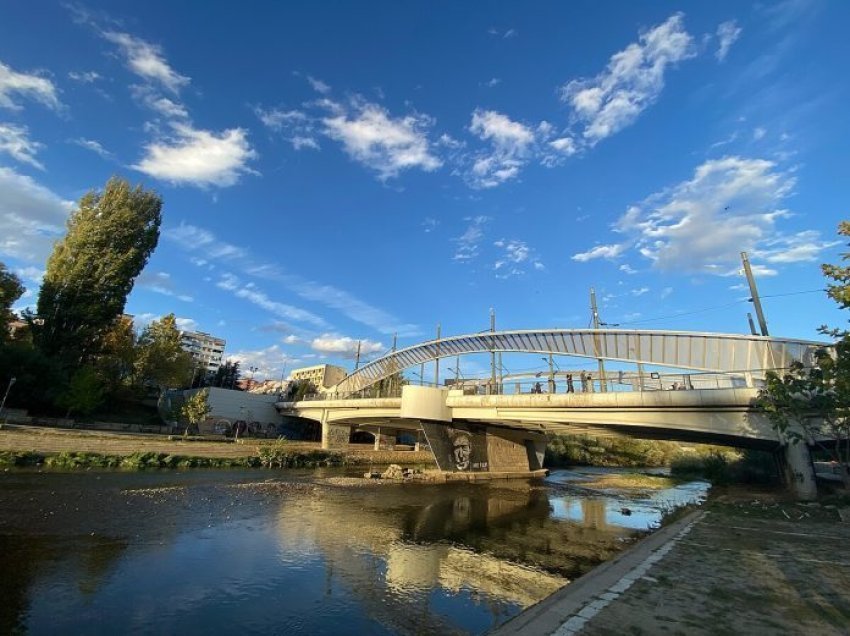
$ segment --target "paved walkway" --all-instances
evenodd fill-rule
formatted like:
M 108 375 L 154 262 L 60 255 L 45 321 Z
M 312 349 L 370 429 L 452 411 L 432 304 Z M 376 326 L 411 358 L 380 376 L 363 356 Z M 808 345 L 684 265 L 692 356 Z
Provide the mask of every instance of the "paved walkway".
M 850 633 L 850 523 L 841 523 L 837 509 L 786 503 L 749 502 L 742 504 L 711 505 L 654 534 L 630 550 L 554 594 L 496 630 L 497 635 L 543 634 L 600 636 L 628 634 L 779 634 L 834 635 Z

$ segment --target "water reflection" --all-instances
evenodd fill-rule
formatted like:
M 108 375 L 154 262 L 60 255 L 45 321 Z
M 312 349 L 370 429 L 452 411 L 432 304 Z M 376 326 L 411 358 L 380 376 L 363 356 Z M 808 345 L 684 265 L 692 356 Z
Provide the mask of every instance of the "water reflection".
M 368 634 L 483 633 L 616 553 L 650 515 L 637 512 L 627 519 L 618 517 L 616 497 L 594 498 L 567 491 L 556 474 L 552 483 L 462 484 L 344 488 L 315 483 L 315 474 L 280 473 L 277 481 L 257 483 L 258 473 L 161 473 L 98 475 L 0 475 L 0 573 L 0 633 L 215 633 L 245 630 L 259 633 Z M 658 516 L 657 501 L 630 502 L 636 511 L 645 509 Z

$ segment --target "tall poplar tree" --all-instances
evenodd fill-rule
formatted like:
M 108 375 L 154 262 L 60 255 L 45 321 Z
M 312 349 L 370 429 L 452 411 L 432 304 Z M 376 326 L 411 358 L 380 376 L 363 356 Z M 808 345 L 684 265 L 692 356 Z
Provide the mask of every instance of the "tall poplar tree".
M 8 333 L 8 325 L 12 318 L 11 305 L 22 296 L 25 290 L 19 278 L 12 272 L 8 270 L 4 264 L 0 261 L 0 343 L 7 339 Z
M 48 262 L 37 305 L 37 314 L 33 319 L 35 342 L 45 354 L 58 358 L 66 365 L 73 366 L 86 361 L 97 353 L 101 336 L 123 312 L 127 296 L 158 242 L 162 202 L 159 195 L 140 186 L 133 187 L 125 180 L 113 176 L 107 183 L 102 192 L 92 191 L 84 195 L 68 220 L 66 236 L 56 244 Z

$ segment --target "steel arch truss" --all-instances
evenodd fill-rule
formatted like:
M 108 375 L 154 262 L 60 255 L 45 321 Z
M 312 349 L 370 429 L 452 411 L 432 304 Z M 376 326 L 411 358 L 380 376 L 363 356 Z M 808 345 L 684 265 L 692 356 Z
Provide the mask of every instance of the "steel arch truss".
M 337 385 L 336 392 L 342 394 L 354 393 L 404 369 L 442 358 L 478 353 L 505 352 L 553 354 L 645 364 L 680 369 L 722 373 L 751 373 L 762 376 L 766 370 L 786 368 L 796 361 L 810 367 L 814 362 L 816 350 L 831 346 L 825 343 L 756 336 L 712 333 L 606 329 L 602 330 L 585 329 L 565 330 L 541 330 L 499 331 L 449 337 L 425 342 L 390 353 L 361 367 Z

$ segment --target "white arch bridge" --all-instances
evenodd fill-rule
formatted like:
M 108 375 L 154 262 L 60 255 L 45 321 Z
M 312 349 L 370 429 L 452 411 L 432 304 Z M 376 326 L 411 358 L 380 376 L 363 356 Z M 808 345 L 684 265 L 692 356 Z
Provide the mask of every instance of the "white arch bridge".
M 743 446 L 777 446 L 780 441 L 766 419 L 751 406 L 767 371 L 787 368 L 796 362 L 811 367 L 818 351 L 830 344 L 802 340 L 747 335 L 674 331 L 607 329 L 554 329 L 486 332 L 432 340 L 395 351 L 364 365 L 318 399 L 277 403 L 281 413 L 321 421 L 323 447 L 330 448 L 346 445 L 352 426 L 375 432 L 377 446 L 390 443 L 398 429 L 423 430 L 440 468 L 447 471 L 513 472 L 541 468 L 547 433 L 575 431 L 614 431 L 632 436 L 692 440 Z M 405 385 L 400 397 L 363 397 L 370 387 L 410 367 L 454 356 L 483 353 L 516 353 L 551 354 L 638 365 L 638 381 L 614 386 L 597 377 L 598 391 L 504 395 L 500 386 L 489 386 L 486 395 L 465 395 L 463 390 Z M 713 374 L 728 379 L 714 388 L 700 388 L 698 383 L 682 382 L 690 390 L 664 391 L 644 383 L 643 364 L 660 369 L 693 372 Z

